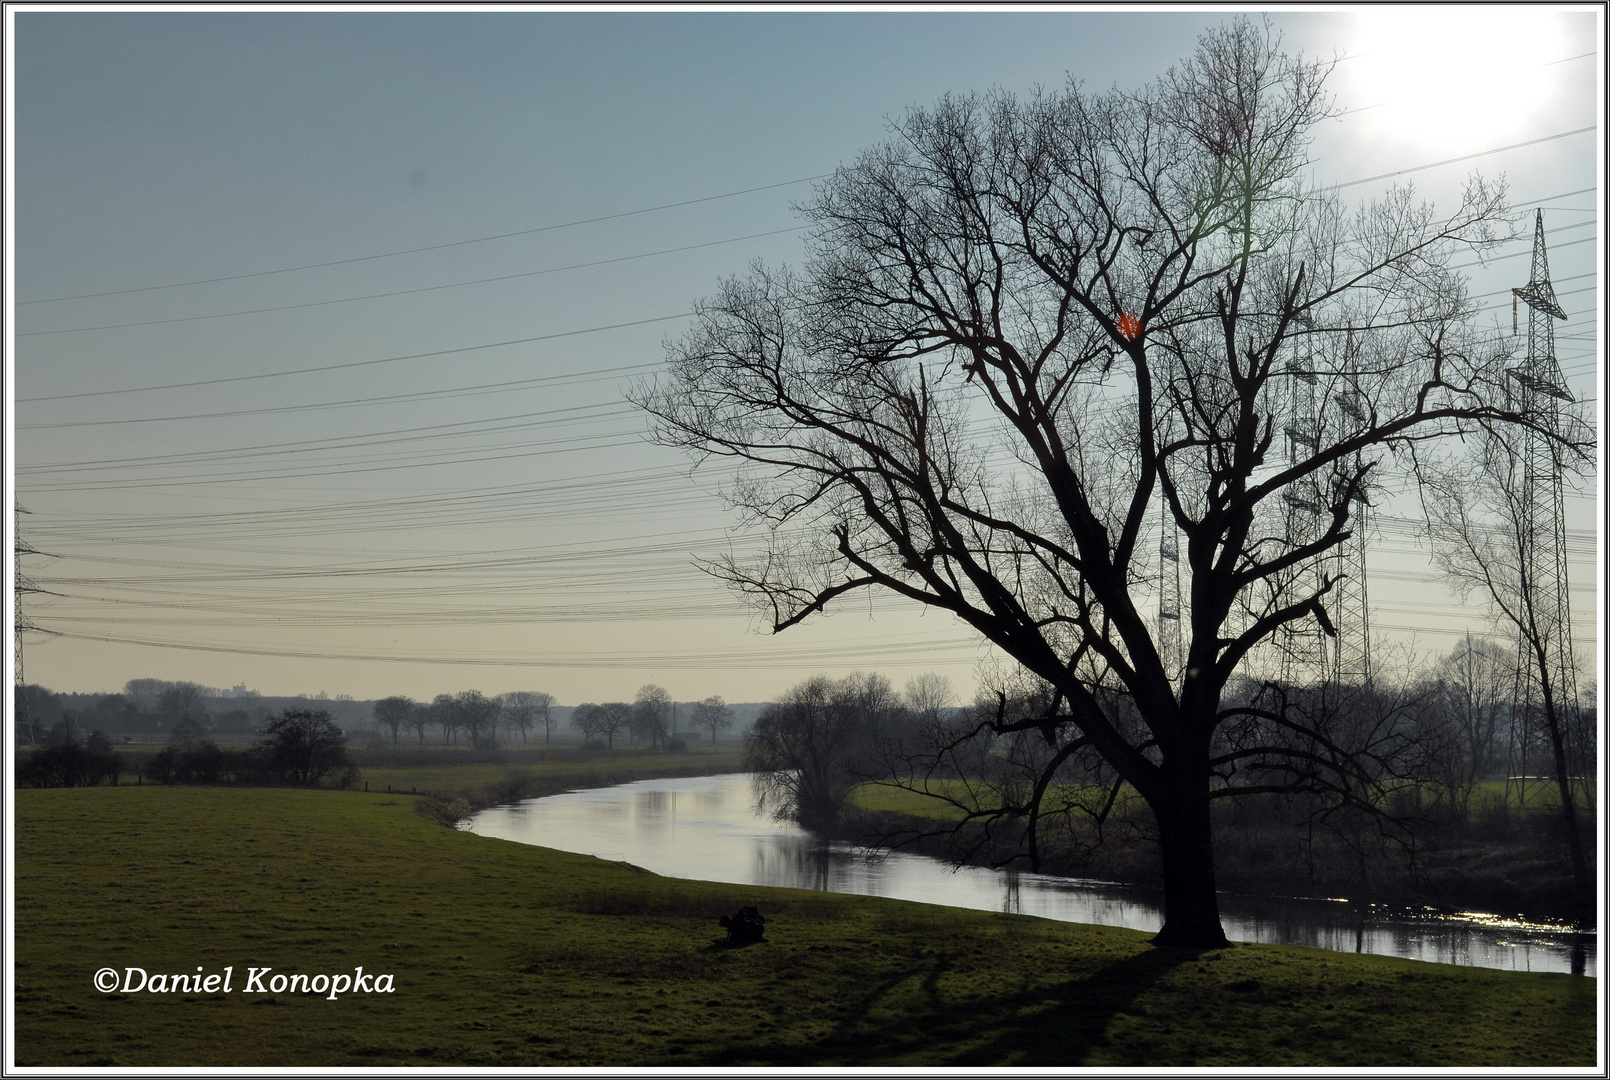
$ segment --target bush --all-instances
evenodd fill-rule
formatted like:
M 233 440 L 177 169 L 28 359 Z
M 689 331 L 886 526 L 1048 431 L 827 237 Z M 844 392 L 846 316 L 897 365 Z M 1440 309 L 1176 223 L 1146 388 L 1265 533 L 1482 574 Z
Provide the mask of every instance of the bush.
M 240 784 L 261 783 L 271 779 L 266 757 L 261 746 L 239 751 L 224 750 L 211 741 L 205 741 L 186 749 L 172 744 L 148 760 L 144 770 L 154 780 L 165 785 L 178 783 L 211 784 Z
M 685 740 L 678 736 L 671 738 L 667 745 L 667 751 L 670 753 L 683 753 L 687 751 L 688 745 Z
M 121 766 L 118 756 L 108 748 L 100 749 L 74 743 L 69 743 L 36 750 L 18 769 L 18 784 L 34 787 L 62 787 L 95 786 L 108 781 L 115 786 L 118 782 Z
M 454 797 L 443 799 L 432 797 L 422 797 L 416 800 L 415 809 L 419 813 L 451 828 L 456 828 L 458 822 L 471 816 L 474 811 L 469 802 L 462 798 Z
M 286 709 L 266 727 L 261 745 L 271 771 L 281 780 L 297 785 L 312 785 L 333 772 L 349 783 L 357 776 L 346 754 L 346 739 L 328 712 L 324 710 Z
M 531 770 L 523 767 L 510 768 L 504 779 L 489 786 L 488 793 L 497 804 L 515 803 L 533 796 L 538 788 L 537 777 Z
M 345 738 L 326 711 L 288 709 L 266 727 L 263 741 L 245 750 L 229 751 L 210 741 L 175 741 L 148 760 L 144 771 L 161 784 L 225 784 L 282 783 L 313 786 L 328 776 L 338 787 L 350 787 L 361 775 L 347 755 Z

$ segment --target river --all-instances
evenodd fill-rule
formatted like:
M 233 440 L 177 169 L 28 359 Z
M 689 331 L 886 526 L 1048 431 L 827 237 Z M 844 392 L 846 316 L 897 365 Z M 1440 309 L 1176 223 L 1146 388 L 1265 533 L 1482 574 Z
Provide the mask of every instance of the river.
M 777 886 L 878 896 L 1153 931 L 1162 925 L 1158 891 L 1104 882 L 976 868 L 955 869 L 935 858 L 895 852 L 868 859 L 866 851 L 844 843 L 828 843 L 796 826 L 756 815 L 747 775 L 731 775 L 642 781 L 611 788 L 583 790 L 480 811 L 464 826 L 477 834 L 632 863 L 661 875 L 738 884 Z M 1220 899 L 1224 932 L 1234 941 L 1297 945 L 1498 969 L 1596 975 L 1596 936 L 1553 924 L 1531 923 L 1468 912 L 1390 909 L 1335 900 L 1260 897 L 1223 893 Z

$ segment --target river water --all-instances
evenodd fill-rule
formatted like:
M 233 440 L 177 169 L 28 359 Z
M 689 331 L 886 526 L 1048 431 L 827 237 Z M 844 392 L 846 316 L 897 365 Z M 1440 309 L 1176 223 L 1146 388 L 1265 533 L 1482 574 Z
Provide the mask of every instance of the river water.
M 755 814 L 747 775 L 642 781 L 611 788 L 584 790 L 483 810 L 464 826 L 477 834 L 628 862 L 665 876 L 879 896 L 1152 931 L 1161 927 L 1161 894 L 1153 890 L 1096 881 L 976 868 L 954 869 L 939 859 L 897 852 L 869 859 L 866 850 L 838 842 L 828 843 L 798 827 Z M 1227 936 L 1235 941 L 1286 944 L 1508 970 L 1576 973 L 1596 977 L 1596 937 L 1563 926 L 1523 922 L 1468 912 L 1393 909 L 1335 901 L 1220 894 L 1221 916 Z

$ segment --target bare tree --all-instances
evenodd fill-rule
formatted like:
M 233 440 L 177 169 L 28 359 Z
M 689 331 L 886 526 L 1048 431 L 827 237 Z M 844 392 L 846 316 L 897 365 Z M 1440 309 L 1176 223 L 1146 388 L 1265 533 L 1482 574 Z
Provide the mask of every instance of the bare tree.
M 693 711 L 693 727 L 709 730 L 712 744 L 716 744 L 717 732 L 731 727 L 733 723 L 732 711 L 721 696 L 713 695 L 695 704 Z
M 1574 670 L 1570 670 L 1570 626 L 1563 621 L 1553 580 L 1542 580 L 1530 548 L 1540 541 L 1529 503 L 1528 455 L 1516 433 L 1495 426 L 1476 442 L 1472 458 L 1454 457 L 1425 488 L 1425 505 L 1436 561 L 1466 593 L 1479 593 L 1518 638 L 1522 681 L 1538 688 L 1540 700 L 1531 702 L 1547 739 L 1561 805 L 1561 815 L 1579 902 L 1586 908 L 1594 895 L 1594 883 L 1587 864 L 1572 782 L 1574 758 L 1569 745 L 1578 723 Z M 1553 461 L 1556 474 L 1589 468 L 1592 439 L 1579 419 L 1562 411 L 1566 431 L 1554 433 Z M 1524 701 L 1514 699 L 1512 739 L 1525 738 Z
M 435 721 L 432 706 L 417 702 L 412 704 L 406 718 L 405 724 L 417 733 L 418 741 L 422 747 L 425 743 L 426 729 Z
M 298 785 L 315 785 L 325 776 L 349 768 L 345 736 L 326 710 L 286 709 L 266 726 L 260 743 L 271 769 L 289 782 Z
M 647 738 L 656 750 L 668 736 L 672 700 L 668 691 L 655 684 L 646 684 L 639 688 L 632 709 L 630 727 L 635 739 Z
M 393 696 L 376 701 L 373 707 L 373 718 L 378 727 L 390 728 L 395 746 L 399 741 L 399 731 L 408 723 L 417 703 L 405 696 Z
M 907 681 L 904 693 L 904 700 L 915 721 L 921 724 L 933 724 L 939 722 L 943 714 L 955 704 L 955 692 L 949 678 L 937 673 L 929 672 L 916 675 Z
M 205 725 L 209 719 L 203 695 L 204 688 L 194 683 L 181 682 L 172 684 L 162 692 L 157 705 L 159 715 L 176 728 L 181 725 Z
M 454 696 L 452 706 L 457 725 L 463 728 L 469 735 L 472 747 L 479 749 L 496 745 L 496 722 L 500 709 L 498 702 L 488 698 L 478 690 L 465 690 Z
M 819 675 L 794 686 L 763 711 L 745 738 L 745 769 L 751 773 L 759 809 L 815 829 L 830 829 L 838 820 L 853 789 L 869 775 L 877 742 L 887 731 L 899 702 L 888 680 L 882 675 L 855 673 L 838 680 Z
M 168 744 L 185 753 L 193 752 L 208 741 L 208 731 L 206 726 L 196 719 L 186 717 L 174 723 L 169 735 Z
M 531 692 L 533 704 L 539 715 L 543 726 L 545 745 L 551 744 L 552 733 L 557 723 L 557 718 L 553 711 L 554 707 L 558 704 L 557 699 L 553 694 L 546 692 Z
M 443 744 L 446 745 L 453 741 L 453 737 L 460 725 L 460 720 L 452 694 L 443 693 L 437 695 L 428 707 L 430 721 L 441 727 Z
M 555 703 L 554 695 L 545 692 L 527 691 L 512 691 L 499 696 L 498 700 L 502 707 L 505 723 L 520 730 L 522 743 L 526 743 L 528 730 L 535 724 L 540 721 L 544 729 L 546 743 L 551 742 L 552 726 L 552 708 Z
M 1287 630 L 1332 632 L 1333 555 L 1350 536 L 1356 500 L 1418 445 L 1524 419 L 1504 401 L 1501 346 L 1471 329 L 1475 308 L 1452 258 L 1512 233 L 1501 190 L 1474 178 L 1451 213 L 1437 212 L 1400 188 L 1356 212 L 1302 181 L 1309 130 L 1329 113 L 1324 65 L 1283 54 L 1272 31 L 1243 20 L 1204 35 L 1195 54 L 1142 91 L 1089 95 L 1074 82 L 1062 91 L 958 97 L 909 112 L 889 140 L 825 180 L 802 211 L 813 227 L 802 271 L 755 268 L 697 306 L 694 327 L 669 350 L 667 375 L 633 392 L 662 443 L 742 465 L 727 492 L 757 542 L 708 569 L 743 591 L 781 632 L 858 589 L 879 588 L 953 614 L 1056 692 L 1057 712 L 1024 721 L 1101 756 L 1155 813 L 1166 900 L 1162 944 L 1221 945 L 1209 802 L 1282 782 L 1277 764 L 1304 761 L 1317 734 L 1283 707 L 1223 703 L 1224 688 L 1257 648 Z M 1155 635 L 1156 522 L 1177 528 L 1190 583 L 1180 663 L 1170 663 Z M 1312 426 L 1288 437 L 1289 400 L 1297 382 L 1349 407 L 1323 409 Z M 1269 743 L 1218 745 L 1221 725 L 1258 708 Z M 1291 508 L 1312 506 L 1313 529 L 1293 529 Z M 1328 745 L 1320 760 L 1346 761 L 1351 748 Z
M 1468 792 L 1481 778 L 1499 774 L 1506 769 L 1513 699 L 1515 656 L 1513 649 L 1504 649 L 1487 639 L 1469 636 L 1437 664 L 1436 678 L 1441 694 L 1441 705 L 1460 734 L 1460 745 L 1449 766 L 1458 770 L 1458 783 Z
M 612 748 L 615 735 L 628 728 L 633 712 L 632 705 L 622 702 L 610 702 L 601 705 L 590 703 L 577 706 L 572 715 L 572 725 L 583 733 L 584 738 L 605 737 L 608 748 Z

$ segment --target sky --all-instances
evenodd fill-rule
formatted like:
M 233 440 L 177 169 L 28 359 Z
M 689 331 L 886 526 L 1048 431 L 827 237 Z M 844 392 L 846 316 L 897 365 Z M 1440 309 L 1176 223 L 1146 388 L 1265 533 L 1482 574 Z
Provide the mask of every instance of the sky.
M 1209 10 L 860 11 L 83 11 L 8 8 L 8 118 L 8 479 L 33 581 L 25 656 L 27 681 L 59 691 L 114 691 L 131 678 L 173 679 L 276 693 L 431 696 L 467 688 L 549 690 L 563 703 L 628 698 L 653 681 L 679 699 L 764 700 L 815 672 L 882 671 L 895 682 L 937 670 L 968 699 L 989 653 L 950 617 L 867 595 L 776 637 L 695 562 L 739 544 L 714 471 L 652 444 L 624 391 L 656 370 L 695 301 L 754 261 L 797 263 L 810 184 L 888 136 L 888 122 L 947 93 L 1063 85 L 1137 88 L 1192 52 L 1198 34 L 1232 17 Z M 1544 206 L 1554 285 L 1570 318 L 1557 329 L 1558 354 L 1574 391 L 1597 421 L 1602 12 L 1598 8 L 1370 8 L 1271 14 L 1289 50 L 1336 60 L 1328 84 L 1342 113 L 1315 132 L 1310 173 L 1360 203 L 1408 181 L 1423 198 L 1449 206 L 1472 171 L 1506 179 L 1517 210 Z M 1443 588 L 1400 506 L 1382 514 L 1369 550 L 1373 638 L 1430 657 L 1490 628 L 1479 604 Z M 1569 503 L 1573 619 L 1580 654 L 1598 654 L 1597 475 Z M 1509 324 L 1509 288 L 1527 280 L 1530 228 L 1524 238 L 1469 273 L 1495 327 Z

